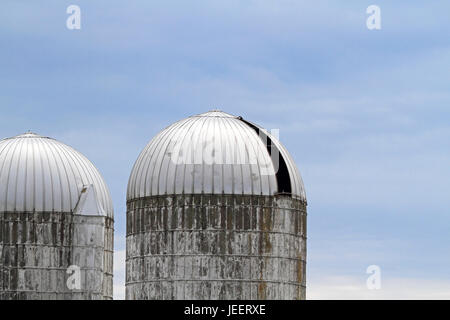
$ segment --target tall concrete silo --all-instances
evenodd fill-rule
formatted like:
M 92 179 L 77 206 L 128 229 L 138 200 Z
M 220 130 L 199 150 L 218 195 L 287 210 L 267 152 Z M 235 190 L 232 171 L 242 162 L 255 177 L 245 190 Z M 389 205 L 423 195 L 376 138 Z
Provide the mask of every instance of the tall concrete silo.
M 305 278 L 306 250 L 306 199 L 302 179 L 292 158 L 276 138 L 256 125 L 239 117 L 215 110 L 179 121 L 166 128 L 150 141 L 136 161 L 129 180 L 127 198 L 126 299 L 304 299 L 306 287 Z
M 98 171 L 88 159 L 74 149 L 56 140 L 30 133 L 0 140 L 0 299 L 112 299 L 113 243 L 113 207 L 107 186 Z

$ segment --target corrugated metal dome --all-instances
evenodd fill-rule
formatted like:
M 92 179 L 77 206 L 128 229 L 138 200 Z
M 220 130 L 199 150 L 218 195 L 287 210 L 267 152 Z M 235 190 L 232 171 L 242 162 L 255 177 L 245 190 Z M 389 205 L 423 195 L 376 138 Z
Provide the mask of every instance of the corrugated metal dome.
M 96 213 L 113 217 L 113 208 L 109 191 L 101 175 L 91 162 L 79 152 L 68 146 L 51 138 L 40 136 L 31 132 L 17 136 L 0 140 L 0 211 L 9 212 L 73 212 L 79 204 L 80 200 L 88 194 L 88 199 L 96 199 L 98 212 Z
M 127 196 L 128 200 L 150 196 L 172 194 L 223 194 L 272 195 L 279 193 L 287 193 L 306 202 L 306 197 L 302 180 L 297 167 L 286 149 L 280 144 L 278 140 L 265 130 L 239 117 L 215 110 L 184 119 L 173 124 L 162 131 L 152 139 L 139 156 L 134 166 L 129 180 Z

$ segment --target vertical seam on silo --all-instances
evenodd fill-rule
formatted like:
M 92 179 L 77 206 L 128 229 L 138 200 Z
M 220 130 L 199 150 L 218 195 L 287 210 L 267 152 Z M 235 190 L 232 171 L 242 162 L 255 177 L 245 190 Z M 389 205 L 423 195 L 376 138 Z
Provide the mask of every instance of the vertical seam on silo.
M 143 151 L 139 155 L 136 161 L 133 166 L 132 171 L 129 178 L 127 192 L 127 199 L 133 199 L 140 198 L 140 195 L 137 193 L 141 191 L 143 192 L 143 196 L 147 196 L 146 189 L 146 181 L 144 181 L 143 191 L 140 186 L 142 180 L 143 180 L 144 175 L 146 179 L 148 167 L 150 166 L 150 159 L 152 155 L 150 152 L 155 144 L 157 144 L 159 137 L 165 134 L 169 130 L 171 126 L 164 129 L 160 132 L 152 139 L 147 143 Z M 145 170 L 145 176 L 144 174 Z
M 207 164 L 205 162 L 205 156 L 209 156 L 204 153 L 209 149 L 205 148 L 207 144 L 207 139 L 209 135 L 209 128 L 211 127 L 211 123 L 214 123 L 214 119 L 210 119 L 210 117 L 205 117 L 205 124 L 204 128 L 205 130 L 203 142 L 204 146 L 202 146 L 202 188 L 201 186 L 202 193 L 205 193 L 206 185 L 207 185 L 205 172 L 205 168 Z M 213 186 L 212 188 L 213 184 L 214 178 L 213 180 L 214 173 L 213 168 L 213 164 L 211 164 L 212 174 L 212 179 L 211 192 L 212 194 Z M 213 143 L 213 149 L 214 147 L 214 140 Z M 211 136 L 214 137 L 214 135 Z
M 148 173 L 149 167 L 151 163 L 152 153 L 150 153 L 154 145 L 157 144 L 157 137 L 166 133 L 166 131 L 163 131 L 150 141 L 145 148 L 143 154 L 142 152 L 140 156 L 137 161 L 138 161 L 136 168 L 135 178 L 133 182 L 134 183 L 133 198 L 140 198 L 141 194 L 144 196 L 150 195 L 147 192 L 147 183 L 146 178 Z
M 235 119 L 231 120 L 230 121 L 236 129 L 235 138 L 237 143 L 235 144 L 239 146 L 239 142 L 237 139 L 237 135 L 239 135 L 241 139 L 241 142 L 244 148 L 244 152 L 245 154 L 248 150 L 247 149 L 246 142 L 245 142 L 243 134 L 242 134 L 240 126 L 236 123 Z M 245 194 L 245 183 L 244 170 L 243 166 L 246 164 L 241 163 L 247 159 L 242 159 L 242 156 L 240 151 L 239 154 L 239 165 L 241 173 L 242 185 L 242 194 Z
M 46 157 L 45 156 L 45 161 L 49 170 L 48 169 L 48 174 L 50 178 L 50 190 L 49 194 L 51 199 L 51 208 L 54 208 L 54 191 L 53 193 L 54 187 L 53 176 L 52 171 L 54 170 L 51 170 L 50 157 L 48 151 L 48 146 L 43 143 L 42 144 L 42 148 L 45 153 Z M 45 198 L 44 196 L 44 200 L 45 202 Z
M 166 151 L 174 132 L 176 132 L 175 128 L 179 128 L 183 124 L 178 124 L 173 127 L 170 127 L 170 130 L 167 131 L 166 134 L 161 137 L 160 138 L 157 144 L 157 149 L 152 154 L 152 160 L 155 154 L 155 164 L 152 171 L 150 179 L 152 183 L 150 185 L 150 191 L 149 196 L 162 194 L 159 191 L 160 176 L 161 174 L 164 157 Z M 155 172 L 155 169 L 158 169 L 157 173 L 156 186 L 156 192 L 157 193 L 153 194 L 153 176 Z M 164 150 L 164 146 L 168 140 L 168 142 Z M 156 168 L 156 164 L 158 164 L 159 168 Z M 145 180 L 147 182 L 147 174 Z M 161 162 L 159 160 L 161 155 Z M 150 166 L 151 162 L 150 160 L 149 164 Z
M 46 187 L 46 181 L 44 171 L 45 171 L 43 163 L 44 161 L 42 156 L 43 152 L 42 151 L 43 147 L 42 144 L 38 143 L 35 145 L 37 145 L 40 163 L 41 167 L 42 183 L 42 208 L 43 211 L 46 211 L 46 190 L 45 185 Z M 34 209 L 37 210 L 37 206 L 35 202 L 34 207 Z
M 237 120 L 239 121 L 239 125 L 242 129 L 243 133 L 244 132 L 248 139 L 248 144 L 249 145 L 245 144 L 246 152 L 248 157 L 250 172 L 251 190 L 251 194 L 255 194 L 254 189 L 252 173 L 253 173 L 251 164 L 250 163 L 250 155 L 249 148 L 252 148 L 256 158 L 258 170 L 259 172 L 259 163 L 258 154 L 255 150 L 252 139 L 248 131 L 250 129 L 241 122 L 243 121 Z M 260 180 L 259 178 L 260 184 L 260 190 L 262 189 L 261 182 L 261 173 L 260 175 Z M 255 133 L 254 129 L 253 131 L 252 129 L 252 133 Z
M 36 181 L 36 156 L 35 147 L 37 144 L 37 140 L 36 142 L 34 138 L 31 145 L 32 153 L 33 174 L 32 179 L 33 198 L 32 201 L 31 212 L 36 206 L 36 190 L 37 192 Z
M 196 118 L 189 118 L 191 124 L 188 129 L 188 132 L 190 132 L 190 135 L 191 143 L 187 144 L 191 147 L 190 151 L 192 155 L 194 152 L 192 141 L 193 140 L 192 138 L 194 135 L 195 130 L 194 130 L 197 125 L 198 127 L 198 119 Z M 182 180 L 183 178 L 182 185 L 182 195 L 186 193 L 185 185 L 186 187 L 186 169 L 187 165 L 185 162 L 182 167 L 183 167 Z M 184 148 L 184 142 L 188 136 L 188 134 L 186 134 L 182 141 L 182 145 Z
M 165 188 L 164 192 L 161 192 L 161 190 L 159 190 L 161 175 L 164 168 L 163 167 L 165 157 L 168 149 L 171 143 L 171 142 L 178 131 L 178 129 L 182 127 L 185 123 L 181 123 L 177 126 L 177 130 L 173 129 L 171 130 L 170 134 L 168 134 L 164 141 L 164 142 L 161 147 L 161 151 L 162 151 L 164 144 L 165 146 L 160 163 L 160 168 L 158 173 L 157 186 L 157 194 L 161 195 L 162 194 L 166 194 L 168 189 L 168 183 L 167 179 L 169 170 L 170 162 L 170 158 L 167 164 L 167 168 L 165 173 L 166 177 L 165 184 Z
M 22 156 L 23 146 L 25 143 L 24 139 L 21 139 L 18 144 L 19 147 L 20 145 L 18 152 L 18 160 L 16 164 L 17 168 L 16 166 L 15 183 L 15 191 L 13 204 L 14 210 L 20 209 L 18 207 L 17 199 L 17 195 L 19 191 L 18 189 L 19 187 L 19 179 L 20 165 L 22 161 Z
M 188 125 L 189 122 L 190 124 L 191 125 L 187 128 L 186 133 L 182 138 L 180 145 L 182 147 L 184 146 L 184 142 L 188 135 L 188 133 L 194 124 L 195 123 L 194 119 L 190 118 L 188 118 L 180 127 L 180 134 L 184 132 L 182 131 L 183 127 Z M 180 165 L 184 168 L 183 172 L 181 178 L 182 178 L 182 182 L 181 186 L 182 193 L 184 193 L 185 173 L 185 169 L 186 165 L 185 163 Z M 176 194 L 176 189 L 177 175 L 179 164 L 178 166 L 178 162 L 175 166 L 174 179 L 174 194 Z
M 150 192 L 148 196 L 159 195 L 159 184 L 160 176 L 162 168 L 162 164 L 164 157 L 163 149 L 166 142 L 168 140 L 170 141 L 174 128 L 170 128 L 172 129 L 169 131 L 158 140 L 156 152 L 152 153 L 152 160 L 155 159 L 155 164 L 151 171 L 150 182 Z M 153 190 L 153 185 L 156 181 L 156 191 Z M 147 182 L 147 174 L 146 176 L 145 183 Z M 157 176 L 153 177 L 157 172 Z M 161 162 L 159 160 L 161 155 Z M 151 161 L 150 161 L 149 165 L 151 165 Z M 150 166 L 146 168 L 148 170 Z
M 66 158 L 69 167 L 73 177 L 75 186 L 74 184 L 74 187 L 71 182 L 68 178 L 69 192 L 69 197 L 72 199 L 72 187 L 76 188 L 75 189 L 77 199 L 75 200 L 77 203 L 72 203 L 71 199 L 70 201 L 70 211 L 73 211 L 78 203 L 78 202 L 80 197 L 78 188 L 76 184 L 77 174 L 76 176 L 75 169 L 78 171 L 78 176 L 81 180 L 81 175 L 79 167 L 75 158 L 74 159 L 73 151 L 69 149 L 66 145 L 62 144 L 61 143 L 61 148 Z
M 226 120 L 227 119 L 222 119 L 222 121 L 218 121 L 215 129 L 217 130 L 217 135 L 219 138 L 221 150 L 220 154 L 222 157 L 222 159 L 220 159 L 221 163 L 220 162 L 219 166 L 221 173 L 221 184 L 220 189 L 218 193 L 224 193 L 224 166 L 226 162 L 224 149 L 224 137 L 222 133 L 221 128 Z
M 6 152 L 4 156 L 4 162 L 2 163 L 2 167 L 0 171 L 0 176 L 1 174 L 2 176 L 5 165 L 5 163 L 7 163 L 8 156 L 13 146 L 15 146 L 15 139 L 12 139 L 8 141 L 5 146 L 2 150 L 1 152 L 4 152 L 2 151 L 6 150 Z M 5 172 L 6 177 L 5 190 L 5 198 L 3 211 L 7 211 L 7 199 L 8 187 L 9 175 L 10 167 L 7 172 Z M 8 148 L 7 150 L 5 149 Z M 13 151 L 13 153 L 12 156 L 14 153 Z
M 21 209 L 26 212 L 27 210 L 27 188 L 28 190 L 27 186 L 28 166 L 28 161 L 29 145 L 32 141 L 29 143 L 28 142 L 24 144 L 23 149 L 25 149 L 25 156 L 24 161 L 25 159 L 24 170 L 24 187 L 23 202 L 22 207 Z M 30 139 L 32 138 L 28 138 L 26 139 Z M 16 207 L 17 209 L 17 205 L 16 203 Z
M 215 191 L 215 167 L 219 164 L 216 164 L 217 158 L 217 154 L 216 147 L 220 144 L 221 147 L 221 141 L 220 136 L 216 135 L 216 132 L 218 124 L 224 120 L 220 118 L 219 121 L 214 121 L 213 124 L 212 136 L 213 140 L 213 151 L 214 155 L 212 158 L 211 171 L 212 169 L 211 189 L 211 193 L 213 194 L 217 193 Z
M 61 148 L 62 144 L 58 143 L 59 142 L 52 141 L 53 146 L 60 161 L 59 162 L 61 163 L 63 172 L 66 179 L 67 184 L 68 188 L 68 192 L 69 202 L 68 200 L 69 209 L 68 209 L 70 212 L 73 211 L 75 204 L 72 203 L 72 195 L 70 185 L 71 184 L 69 178 L 67 169 L 60 151 L 64 152 L 64 148 L 63 147 Z M 65 195 L 62 195 L 63 209 L 62 211 L 64 212 L 66 203 L 64 203 L 66 199 Z M 61 185 L 62 183 L 62 176 L 60 176 Z M 60 148 L 56 148 L 57 145 Z M 67 156 L 66 159 L 67 161 Z M 62 190 L 64 189 L 63 187 Z
M 230 120 L 230 126 L 234 127 L 235 130 L 233 130 L 234 135 L 233 136 L 236 143 L 234 144 L 237 148 L 234 153 L 236 157 L 236 165 L 238 166 L 240 170 L 241 180 L 241 194 L 244 194 L 244 188 L 245 190 L 244 183 L 244 177 L 242 164 L 240 152 L 236 152 L 239 151 L 239 142 L 237 138 L 238 133 L 241 138 L 243 141 L 243 137 L 240 132 L 239 128 L 233 120 Z M 245 148 L 245 144 L 242 140 L 242 142 L 244 145 L 244 150 Z
M 140 172 L 143 165 L 145 155 L 149 152 L 148 147 L 150 145 L 153 143 L 155 138 L 153 138 L 144 148 L 144 149 L 139 155 L 136 161 L 133 166 L 129 179 L 127 189 L 127 199 L 137 198 L 137 185 L 138 175 L 137 177 L 138 172 Z M 142 178 L 142 175 L 140 175 L 139 180 L 143 179 Z
M 154 157 L 158 158 L 159 152 L 159 146 L 162 142 L 163 139 L 168 135 L 169 135 L 173 128 L 168 128 L 168 130 L 163 132 L 159 135 L 159 139 L 155 140 L 155 147 L 153 148 L 151 150 L 149 145 L 149 152 L 153 150 L 154 151 L 150 153 L 150 157 L 148 157 L 144 158 L 145 164 L 144 166 L 143 164 L 143 170 L 145 170 L 145 177 L 143 181 L 144 182 L 143 187 L 144 185 L 143 195 L 146 196 L 151 196 L 153 193 L 153 181 L 150 181 L 149 188 L 147 192 L 147 187 L 148 175 L 151 169 L 151 173 L 150 180 L 152 180 L 152 178 L 156 165 L 152 166 L 152 161 Z M 142 174 L 139 181 L 141 185 L 142 183 Z M 142 188 L 138 185 L 137 186 L 139 189 Z
M 233 151 L 233 156 L 232 163 L 230 164 L 231 172 L 231 194 L 234 194 L 235 192 L 235 183 L 234 174 L 233 163 L 235 160 L 235 151 Z M 234 145 L 231 140 L 231 138 L 227 133 L 226 135 L 226 139 L 228 142 L 228 146 L 233 150 L 234 146 Z M 226 124 L 229 128 L 231 133 L 232 132 L 233 132 L 232 128 L 230 124 L 230 120 L 229 119 L 225 119 L 227 120 L 224 120 L 224 124 Z M 225 154 L 227 153 L 226 151 Z M 226 160 L 225 163 L 227 162 Z M 224 185 L 225 187 L 225 182 Z
M 48 149 L 50 152 L 52 156 L 55 163 L 57 175 L 57 179 L 56 179 L 59 184 L 60 194 L 61 198 L 60 199 L 61 212 L 63 212 L 64 208 L 63 198 L 63 189 L 61 175 L 60 171 L 60 167 L 58 164 L 57 159 L 56 161 L 55 151 L 51 143 L 47 141 L 42 142 L 48 145 Z M 55 211 L 56 204 L 55 203 L 55 197 L 53 197 L 53 211 Z M 52 173 L 56 170 L 51 170 L 51 174 Z M 53 182 L 55 182 L 54 179 Z
M 203 128 L 206 121 L 207 117 L 200 117 L 200 119 L 196 122 L 198 122 L 199 128 L 198 130 L 194 130 L 192 136 L 193 136 L 195 132 L 198 136 L 196 137 L 197 141 L 193 144 L 194 148 L 192 154 L 193 171 L 192 174 L 192 182 L 191 187 L 192 193 L 196 193 L 195 190 L 195 175 L 196 169 L 195 156 L 197 152 L 197 147 L 200 142 L 200 151 L 202 162 L 203 160 L 203 153 L 201 149 L 202 149 L 201 138 L 200 134 Z M 200 121 L 203 120 L 203 122 Z

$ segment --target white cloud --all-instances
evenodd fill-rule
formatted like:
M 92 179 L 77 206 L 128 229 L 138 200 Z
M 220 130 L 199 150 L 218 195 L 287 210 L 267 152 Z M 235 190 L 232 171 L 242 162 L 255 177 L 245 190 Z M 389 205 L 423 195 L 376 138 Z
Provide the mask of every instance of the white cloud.
M 381 289 L 377 290 L 368 290 L 366 284 L 366 278 L 361 278 L 345 276 L 331 276 L 310 281 L 307 285 L 307 299 L 313 300 L 317 299 L 328 300 L 347 300 L 351 299 L 358 300 L 384 299 L 391 300 L 399 299 L 403 300 L 430 299 L 450 299 L 450 281 L 443 281 L 435 279 L 392 278 L 381 279 Z

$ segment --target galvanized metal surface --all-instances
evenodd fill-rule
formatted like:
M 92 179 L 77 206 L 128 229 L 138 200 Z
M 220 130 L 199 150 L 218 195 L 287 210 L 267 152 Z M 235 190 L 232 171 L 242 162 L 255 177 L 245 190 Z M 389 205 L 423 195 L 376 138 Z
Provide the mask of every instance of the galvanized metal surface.
M 106 215 L 113 218 L 113 208 L 111 198 L 107 187 L 99 172 L 87 158 L 72 148 L 56 140 L 31 133 L 28 133 L 14 137 L 0 140 L 0 212 L 48 212 L 52 211 L 61 212 L 73 212 L 79 200 L 82 190 L 87 186 L 92 185 L 94 189 L 100 205 Z
M 132 171 L 129 182 L 127 196 L 128 200 L 151 196 L 169 194 L 222 194 L 275 195 L 279 190 L 276 175 L 277 170 L 268 151 L 266 144 L 252 127 L 238 117 L 219 111 L 211 111 L 179 121 L 165 129 L 149 142 L 137 160 Z M 306 201 L 306 197 L 302 180 L 295 164 L 288 152 L 272 135 L 268 134 L 276 146 L 287 165 L 293 197 Z
M 306 287 L 306 203 L 288 196 L 261 196 L 215 195 L 180 195 L 147 197 L 129 201 L 127 207 L 126 299 L 132 299 L 265 299 L 305 299 Z

